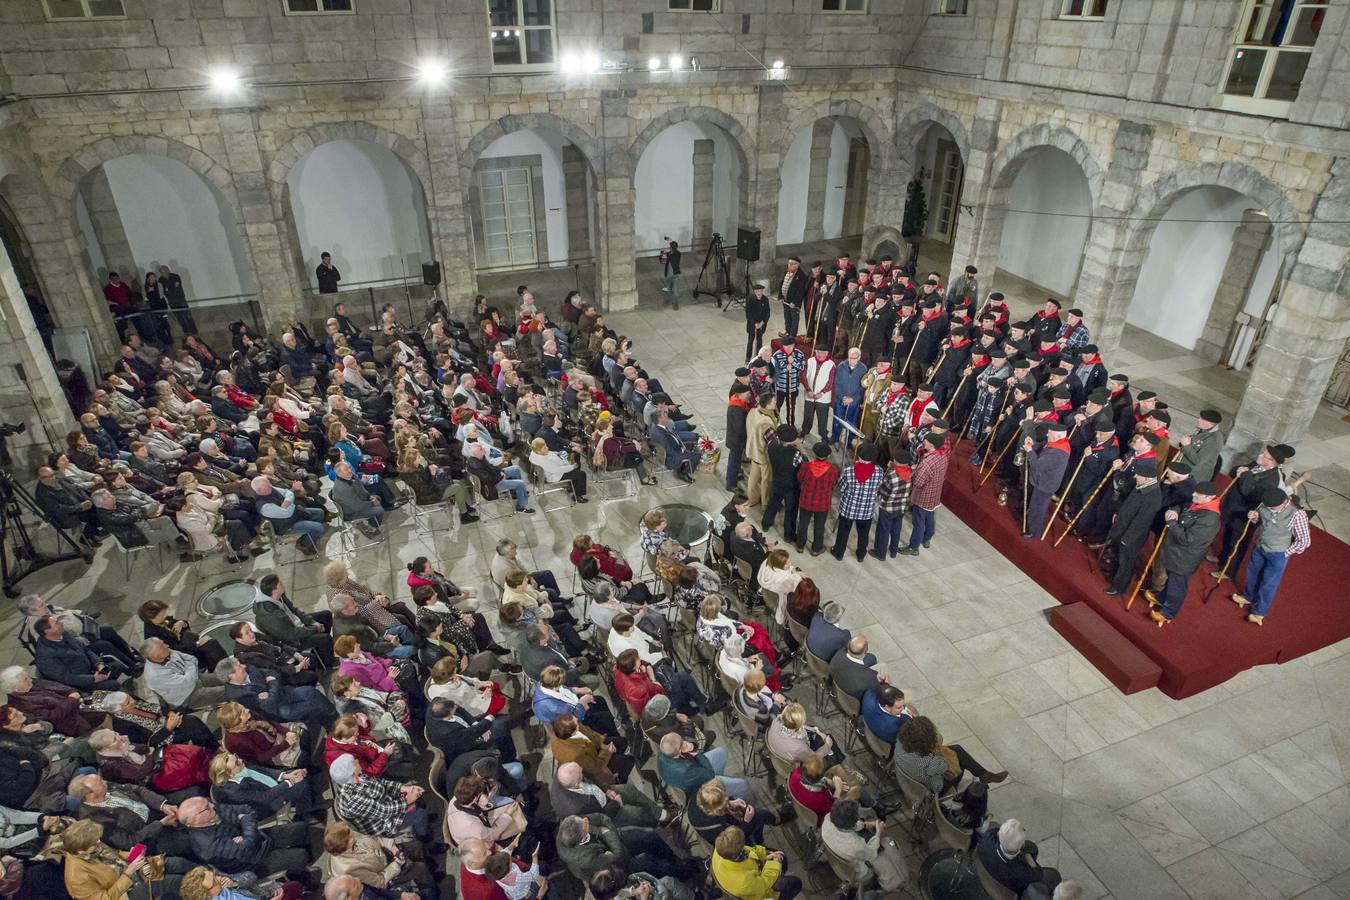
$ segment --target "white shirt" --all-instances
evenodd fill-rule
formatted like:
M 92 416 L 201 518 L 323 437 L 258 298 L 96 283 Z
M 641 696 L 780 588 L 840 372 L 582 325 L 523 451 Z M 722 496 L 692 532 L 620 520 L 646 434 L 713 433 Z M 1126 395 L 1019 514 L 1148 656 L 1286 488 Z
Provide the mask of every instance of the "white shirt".
M 611 655 L 615 660 L 623 652 L 628 649 L 635 649 L 642 661 L 652 664 L 664 659 L 664 653 L 659 649 L 652 649 L 654 643 L 650 636 L 633 627 L 627 636 L 622 635 L 615 630 L 611 630 L 608 639 L 608 648 Z
M 144 678 L 146 686 L 171 706 L 178 707 L 183 706 L 198 684 L 198 669 L 196 659 L 179 651 L 171 650 L 168 658 L 160 665 L 147 660 L 144 670 Z

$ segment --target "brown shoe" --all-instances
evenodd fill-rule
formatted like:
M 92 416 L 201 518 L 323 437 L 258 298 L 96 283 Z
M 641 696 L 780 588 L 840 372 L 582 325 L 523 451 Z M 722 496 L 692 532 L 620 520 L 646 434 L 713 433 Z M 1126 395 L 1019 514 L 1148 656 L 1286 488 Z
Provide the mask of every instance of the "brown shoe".
M 1152 590 L 1146 589 L 1144 592 L 1145 597 L 1151 607 L 1155 608 L 1160 605 L 1160 600 Z
M 297 549 L 307 557 L 311 557 L 317 554 L 318 552 L 317 548 L 310 544 L 306 543 L 297 543 Z
M 979 779 L 986 784 L 995 784 L 1000 783 L 1006 780 L 1008 776 L 1008 771 L 1002 771 L 995 773 L 987 773 Z
M 1150 617 L 1157 625 L 1160 628 L 1172 621 L 1155 610 L 1150 612 Z

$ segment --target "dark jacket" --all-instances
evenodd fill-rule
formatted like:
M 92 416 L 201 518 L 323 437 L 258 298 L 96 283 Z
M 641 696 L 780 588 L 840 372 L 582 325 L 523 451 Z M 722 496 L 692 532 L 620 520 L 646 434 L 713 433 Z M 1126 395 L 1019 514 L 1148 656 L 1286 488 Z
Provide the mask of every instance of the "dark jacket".
M 752 333 L 757 330 L 756 326 L 766 324 L 769 318 L 770 310 L 768 296 L 758 297 L 752 292 L 745 300 L 746 333 Z
M 629 855 L 621 840 L 618 829 L 608 817 L 597 813 L 587 817 L 590 823 L 589 840 L 578 847 L 565 847 L 560 842 L 557 846 L 558 856 L 570 872 L 585 884 L 589 884 L 593 876 L 603 868 L 624 864 L 629 859 Z
M 992 828 L 982 838 L 977 848 L 976 855 L 991 877 L 996 881 L 1019 895 L 1030 885 L 1041 880 L 1042 872 L 1039 867 L 1031 867 L 1025 861 L 1024 856 L 1028 854 L 1034 859 L 1038 856 L 1038 846 L 1030 840 L 1025 842 L 1022 849 L 1016 857 L 1009 861 L 1004 859 L 1000 853 L 997 830 Z
M 47 758 L 40 752 L 23 749 L 15 746 L 0 749 L 0 805 L 14 809 L 24 809 L 30 797 L 42 781 L 48 764 Z
M 265 833 L 259 830 L 256 812 L 247 806 L 230 804 L 218 804 L 215 809 L 220 822 L 208 827 L 189 828 L 193 857 L 227 874 L 232 874 L 247 870 L 259 864 L 270 850 L 271 840 Z M 234 837 L 242 837 L 242 842 L 235 843 Z
M 272 673 L 288 684 L 313 684 L 316 680 L 315 673 L 308 669 L 299 669 L 290 661 L 297 651 L 293 648 L 277 643 L 268 642 L 259 638 L 254 644 L 246 646 L 236 643 L 234 649 L 234 656 L 247 666 Z
M 96 505 L 95 510 L 101 527 L 112 534 L 123 547 L 130 548 L 147 545 L 148 541 L 138 523 L 144 518 L 144 514 L 126 505 L 116 503 L 112 509 Z
M 441 749 L 448 760 L 462 753 L 480 749 L 486 746 L 482 740 L 482 735 L 490 733 L 493 722 L 485 717 L 476 717 L 461 709 L 459 715 L 463 722 L 427 716 L 425 730 L 428 743 Z
M 330 495 L 333 500 L 340 508 L 345 519 L 358 518 L 369 516 L 376 507 L 370 503 L 371 494 L 361 482 L 355 478 L 345 479 L 334 477 Z
M 100 661 L 98 655 L 69 633 L 65 633 L 58 642 L 39 636 L 35 642 L 34 658 L 37 670 L 43 678 L 65 684 L 83 691 L 93 690 L 98 684 L 94 680 L 94 672 Z
M 162 830 L 160 807 L 167 801 L 164 797 L 140 785 L 125 784 L 108 788 L 113 792 L 145 804 L 148 809 L 147 819 L 143 820 L 131 810 L 123 807 L 79 805 L 79 818 L 94 820 L 104 827 L 103 841 L 116 849 L 127 850 L 137 842 L 153 842 Z
M 1028 456 L 1030 465 L 1029 480 L 1032 486 L 1044 492 L 1052 492 L 1058 489 L 1063 479 L 1069 460 L 1068 453 L 1057 447 L 1046 446 L 1039 450 L 1033 450 Z
M 34 497 L 40 509 L 47 515 L 61 528 L 73 528 L 80 524 L 79 515 L 82 511 L 81 505 L 89 499 L 83 491 L 71 481 L 63 476 L 56 475 L 55 484 L 51 486 L 39 482 L 34 491 Z
M 786 303 L 801 309 L 806 299 L 810 281 L 810 277 L 807 271 L 799 267 L 788 283 L 786 291 L 782 290 L 782 282 L 779 281 L 777 297 Z
M 555 780 L 549 784 L 549 800 L 555 818 L 559 821 L 573 815 L 582 816 L 589 816 L 597 814 L 610 815 L 610 810 L 617 805 L 610 801 L 602 808 L 599 802 L 590 794 L 569 790 Z
M 769 460 L 771 472 L 771 480 L 773 487 L 790 490 L 795 493 L 798 484 L 797 479 L 797 472 L 799 456 L 799 449 L 795 446 L 775 441 L 768 444 L 766 450 Z
M 1108 534 L 1108 540 L 1121 542 L 1127 545 L 1139 546 L 1143 543 L 1149 532 L 1154 518 L 1161 506 L 1161 491 L 1157 482 L 1153 481 L 1146 487 L 1130 491 L 1121 504 L 1117 512 L 1115 521 Z
M 1194 573 L 1199 567 L 1209 546 L 1219 531 L 1221 521 L 1217 511 L 1201 508 L 1188 508 L 1180 513 L 1178 519 L 1169 524 L 1161 554 L 1161 562 L 1166 571 L 1188 576 Z
M 863 665 L 850 658 L 846 648 L 836 653 L 830 664 L 831 678 L 839 689 L 859 700 L 870 690 L 877 686 L 877 674 L 874 667 L 877 661 L 875 655 L 869 652 L 864 658 L 869 664 Z
M 284 593 L 280 598 L 263 597 L 254 602 L 255 628 L 276 641 L 294 646 L 299 646 L 310 637 L 317 633 L 313 627 L 315 620 L 311 615 L 299 610 Z M 300 620 L 301 624 L 296 625 L 286 611 Z

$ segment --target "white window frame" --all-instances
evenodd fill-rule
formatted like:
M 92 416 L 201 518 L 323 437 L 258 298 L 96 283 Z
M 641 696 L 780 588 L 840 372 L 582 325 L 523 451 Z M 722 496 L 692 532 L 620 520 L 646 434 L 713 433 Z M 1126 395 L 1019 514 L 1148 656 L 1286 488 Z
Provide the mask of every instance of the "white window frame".
M 841 8 L 836 10 L 825 9 L 824 4 L 825 0 L 819 0 L 821 7 L 820 13 L 828 15 L 864 15 L 869 13 L 869 0 L 861 0 L 862 4 L 862 9 L 847 9 L 846 6 L 850 0 L 838 0 Z
M 349 0 L 352 8 L 348 10 L 327 10 L 322 8 L 310 11 L 302 10 L 297 11 L 291 8 L 291 0 L 281 0 L 284 16 L 318 16 L 341 15 L 356 15 L 356 0 Z M 322 7 L 324 0 L 318 0 L 316 5 Z
M 969 15 L 969 4 L 970 0 L 937 0 L 937 15 L 962 17 Z
M 55 22 L 104 21 L 126 19 L 126 0 L 120 0 L 123 13 L 115 15 L 94 15 L 90 12 L 89 0 L 79 0 L 85 15 L 77 17 L 63 16 L 54 16 L 51 11 L 49 0 L 43 0 L 42 5 L 44 14 L 48 21 Z
M 704 13 L 708 12 L 717 13 L 721 11 L 721 0 L 708 0 L 711 4 L 711 8 L 707 10 L 693 8 L 694 4 L 698 0 L 682 0 L 689 5 L 683 6 L 676 6 L 672 5 L 676 0 L 667 0 L 667 11 L 675 13 Z
M 488 55 L 494 71 L 551 71 L 556 69 L 561 58 L 557 32 L 557 10 L 554 0 L 547 0 L 549 7 L 549 25 L 523 25 L 524 18 L 523 0 L 511 0 L 515 4 L 517 24 L 505 29 L 491 25 L 491 0 L 485 0 L 488 16 Z M 548 63 L 497 63 L 493 49 L 493 35 L 502 30 L 516 31 L 522 58 L 525 52 L 524 33 L 530 31 L 550 31 L 553 51 L 553 61 Z
M 1242 38 L 1251 31 L 1250 24 L 1254 15 L 1270 16 L 1277 14 L 1281 0 L 1245 0 L 1219 84 L 1218 107 L 1236 112 L 1280 118 L 1288 118 L 1295 100 L 1271 99 L 1266 96 L 1280 54 L 1300 54 L 1310 56 L 1315 48 L 1311 45 L 1274 45 L 1248 42 Z M 1241 51 L 1264 52 L 1265 58 L 1252 95 L 1229 94 L 1225 92 L 1233 66 Z M 1331 3 L 1327 0 L 1295 0 L 1290 22 L 1295 24 L 1303 11 L 1310 9 L 1329 10 Z M 1264 31 L 1264 17 L 1259 31 Z
M 1105 0 L 1103 11 L 1100 15 L 1083 12 L 1075 13 L 1071 11 L 1073 4 L 1080 0 L 1061 0 L 1058 18 L 1076 21 L 1103 21 L 1110 7 L 1110 0 Z M 1096 0 L 1081 0 L 1085 10 Z

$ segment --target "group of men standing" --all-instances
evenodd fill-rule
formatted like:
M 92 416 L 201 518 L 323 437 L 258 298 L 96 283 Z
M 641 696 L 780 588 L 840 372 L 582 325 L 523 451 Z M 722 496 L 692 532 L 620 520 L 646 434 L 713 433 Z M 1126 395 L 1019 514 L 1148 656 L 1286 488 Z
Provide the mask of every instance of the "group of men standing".
M 977 269 L 969 265 L 950 287 L 932 272 L 919 285 L 888 256 L 856 268 L 844 253 L 828 267 L 791 257 L 782 278 L 756 284 L 746 303 L 747 365 L 736 371 L 728 406 L 726 488 L 735 491 L 745 459 L 750 461 L 748 493 L 753 503 L 777 477 L 767 448 L 787 435 L 804 442 L 814 425 L 821 441 L 799 458 L 827 459 L 831 450 L 858 443 L 855 480 L 874 464 L 884 477 L 898 469 L 907 481 L 926 454 L 948 454 L 961 438 L 973 441 L 972 464 L 999 481 L 998 501 L 1019 518 L 1024 538 L 1045 540 L 1057 512 L 1113 573 L 1107 595 L 1127 593 L 1151 548 L 1158 548 L 1145 593 L 1160 628 L 1177 617 L 1194 574 L 1206 559 L 1217 564 L 1216 577 L 1235 577 L 1250 542 L 1256 540 L 1245 589 L 1232 595 L 1254 625 L 1263 623 L 1286 562 L 1308 547 L 1307 516 L 1289 499 L 1308 474 L 1287 483 L 1280 467 L 1295 451 L 1286 445 L 1269 445 L 1251 465 L 1235 467 L 1227 490 L 1216 485 L 1224 439 L 1218 410 L 1202 409 L 1194 433 L 1173 439 L 1169 408 L 1152 391 L 1131 392 L 1128 375 L 1108 373 L 1080 309 L 1065 309 L 1053 298 L 1026 320 L 1014 321 L 1001 293 L 980 297 Z M 838 474 L 840 527 L 834 555 L 841 556 L 848 530 L 863 519 L 846 470 Z M 821 502 L 820 491 L 802 485 L 797 505 L 803 525 Z M 771 292 L 783 311 L 783 331 L 766 346 Z M 915 521 L 915 549 L 931 542 L 931 509 L 923 522 Z M 877 551 L 888 553 L 892 536 L 879 529 Z M 800 429 L 795 415 L 799 393 L 803 399 Z M 1221 551 L 1206 552 L 1222 532 Z M 867 532 L 860 527 L 859 560 Z M 876 488 L 866 502 L 877 507 Z

